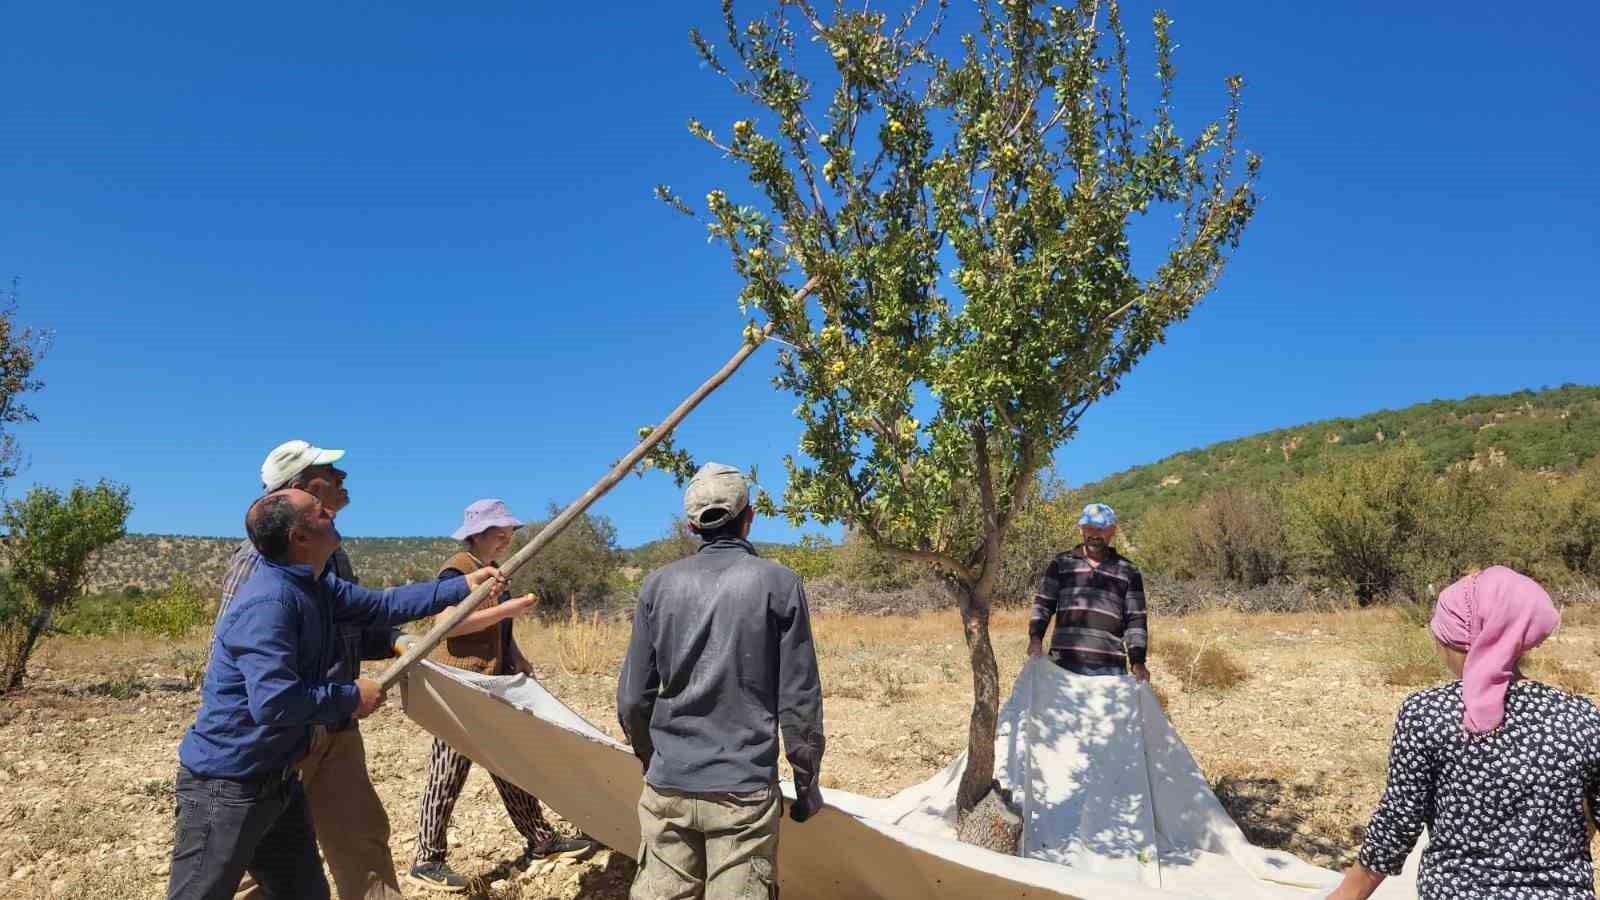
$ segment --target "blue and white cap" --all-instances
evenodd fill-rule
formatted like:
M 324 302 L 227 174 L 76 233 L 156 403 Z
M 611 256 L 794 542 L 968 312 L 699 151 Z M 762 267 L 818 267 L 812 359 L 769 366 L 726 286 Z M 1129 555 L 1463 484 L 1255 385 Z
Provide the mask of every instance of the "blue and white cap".
M 1092 503 L 1085 506 L 1078 522 L 1080 526 L 1086 525 L 1101 528 L 1113 527 L 1117 522 L 1116 512 L 1109 505 L 1101 503 Z

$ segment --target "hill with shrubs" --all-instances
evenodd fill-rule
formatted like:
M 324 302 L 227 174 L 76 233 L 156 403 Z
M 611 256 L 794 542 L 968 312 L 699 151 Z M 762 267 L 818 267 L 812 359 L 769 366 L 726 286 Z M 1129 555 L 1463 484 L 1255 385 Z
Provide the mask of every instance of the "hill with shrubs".
M 1075 489 L 1043 477 L 1034 485 L 1011 529 L 996 596 L 1000 605 L 1027 603 L 1046 560 L 1077 542 L 1076 513 L 1089 498 L 1112 503 L 1124 521 L 1120 547 L 1146 571 L 1154 610 L 1174 614 L 1218 604 L 1249 610 L 1282 610 L 1387 600 L 1423 601 L 1463 571 L 1495 563 L 1511 565 L 1562 591 L 1593 595 L 1600 580 L 1600 387 L 1572 386 L 1445 401 L 1286 428 L 1181 453 Z M 693 552 L 698 540 L 679 523 L 660 538 L 630 550 L 617 547 L 614 527 L 603 517 L 587 516 L 516 577 L 514 589 L 538 592 L 544 616 L 626 617 L 645 572 Z M 123 607 L 160 601 L 169 619 L 195 607 L 190 592 L 212 599 L 238 539 L 133 534 L 99 554 L 83 609 L 94 622 L 123 622 Z M 759 544 L 759 550 L 805 575 L 813 607 L 859 613 L 896 613 L 951 604 L 942 584 L 923 568 L 887 557 L 853 534 L 837 545 L 812 534 L 796 544 Z M 351 538 L 346 543 L 356 570 L 368 585 L 384 586 L 427 577 L 455 545 L 439 538 Z M 543 524 L 533 523 L 518 539 L 525 540 Z
M 1186 451 L 1108 476 L 1077 491 L 1111 504 L 1126 518 L 1136 521 L 1146 510 L 1199 500 L 1204 495 L 1226 489 L 1252 489 L 1278 485 L 1381 454 L 1399 444 L 1414 447 L 1429 470 L 1439 474 L 1456 465 L 1489 466 L 1508 465 L 1522 470 L 1567 472 L 1600 454 L 1600 386 L 1568 385 L 1558 388 L 1435 401 L 1348 418 L 1329 419 L 1266 432 Z

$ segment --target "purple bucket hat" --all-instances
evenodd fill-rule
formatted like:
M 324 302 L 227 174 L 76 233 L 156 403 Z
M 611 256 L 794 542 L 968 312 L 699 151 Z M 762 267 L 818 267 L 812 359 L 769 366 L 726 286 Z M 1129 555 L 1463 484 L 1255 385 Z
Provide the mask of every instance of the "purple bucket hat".
M 450 537 L 455 540 L 463 541 L 488 529 L 497 526 L 520 527 L 525 523 L 511 515 L 506 505 L 501 499 L 479 499 L 465 508 L 462 525 Z

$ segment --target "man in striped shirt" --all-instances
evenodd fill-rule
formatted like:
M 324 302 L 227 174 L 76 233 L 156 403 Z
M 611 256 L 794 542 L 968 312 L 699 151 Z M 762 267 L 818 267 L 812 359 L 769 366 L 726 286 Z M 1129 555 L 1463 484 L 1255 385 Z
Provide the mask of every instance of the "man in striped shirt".
M 1028 656 L 1043 656 L 1045 635 L 1053 616 L 1055 625 L 1048 654 L 1053 663 L 1079 675 L 1119 675 L 1131 672 L 1141 682 L 1150 678 L 1145 664 L 1148 644 L 1147 616 L 1142 576 L 1137 567 L 1109 545 L 1117 530 L 1115 512 L 1107 504 L 1093 503 L 1086 506 L 1079 521 L 1083 540 L 1080 545 L 1055 557 L 1048 566 L 1030 609 Z

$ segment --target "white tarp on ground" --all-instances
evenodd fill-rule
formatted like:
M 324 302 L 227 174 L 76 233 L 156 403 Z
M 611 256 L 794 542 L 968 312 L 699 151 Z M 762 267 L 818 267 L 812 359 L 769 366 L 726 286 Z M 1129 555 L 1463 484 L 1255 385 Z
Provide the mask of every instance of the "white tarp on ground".
M 1226 814 L 1149 689 L 1126 677 L 1075 677 L 1040 659 L 1025 667 L 1000 715 L 996 755 L 997 776 L 1024 808 L 1023 857 L 1006 856 L 957 842 L 953 835 L 955 795 L 964 757 L 926 782 L 883 800 L 825 789 L 827 808 L 802 826 L 785 821 L 780 838 L 779 877 L 785 898 L 1082 898 L 1086 900 L 1320 898 L 1337 882 L 1337 875 L 1280 852 L 1253 847 Z M 607 736 L 527 677 L 484 677 L 426 662 L 413 669 L 401 687 L 406 714 L 481 765 L 529 790 L 574 824 L 609 846 L 633 856 L 640 840 L 635 808 L 642 782 L 641 767 L 629 749 Z M 1414 854 L 1406 878 L 1391 879 L 1376 896 L 1389 900 L 1414 900 Z

